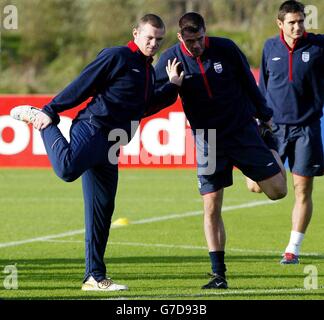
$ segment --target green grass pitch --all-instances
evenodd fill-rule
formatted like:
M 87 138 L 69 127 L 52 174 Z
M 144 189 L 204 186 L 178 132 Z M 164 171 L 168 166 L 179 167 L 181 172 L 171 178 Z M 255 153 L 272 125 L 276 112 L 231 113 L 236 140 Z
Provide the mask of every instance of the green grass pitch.
M 246 189 L 243 175 L 236 170 L 234 174 L 234 185 L 226 189 L 223 216 L 227 233 L 226 259 L 229 289 L 224 291 L 199 289 L 208 281 L 207 272 L 211 271 L 203 230 L 202 202 L 197 190 L 196 170 L 136 169 L 121 170 L 113 222 L 119 218 L 127 218 L 130 222 L 127 226 L 112 227 L 106 253 L 106 259 L 109 275 L 117 282 L 128 285 L 130 290 L 126 292 L 84 292 L 80 291 L 84 268 L 84 222 L 80 180 L 69 184 L 59 180 L 50 169 L 0 169 L 0 299 L 161 299 L 165 300 L 224 299 L 324 299 L 324 181 L 321 177 L 314 180 L 314 210 L 313 217 L 303 244 L 301 265 L 283 266 L 278 262 L 290 236 L 290 220 L 293 196 L 289 174 L 289 196 L 278 202 L 268 201 L 263 194 L 252 194 Z M 9 273 L 5 273 L 7 265 L 15 265 L 17 270 L 18 289 L 7 289 Z M 306 289 L 304 284 L 317 280 L 318 289 Z M 310 274 L 306 272 L 310 265 L 319 275 L 309 280 Z

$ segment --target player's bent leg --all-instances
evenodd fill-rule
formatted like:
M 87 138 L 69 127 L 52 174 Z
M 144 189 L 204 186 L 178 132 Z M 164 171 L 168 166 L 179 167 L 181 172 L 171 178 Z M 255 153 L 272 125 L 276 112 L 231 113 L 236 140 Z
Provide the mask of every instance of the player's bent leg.
M 40 132 L 49 158 L 53 168 L 58 177 L 67 182 L 70 182 L 75 180 L 82 175 L 83 172 L 103 161 L 108 161 L 107 153 L 108 147 L 108 142 L 104 133 L 98 128 L 85 121 L 75 121 L 72 125 L 70 131 L 70 142 L 67 141 L 59 129 L 56 125 L 50 125 Z
M 262 190 L 258 183 L 247 177 L 246 178 L 246 184 L 249 191 L 255 193 L 262 193 Z M 280 168 L 285 181 L 286 181 L 286 172 L 285 168 L 277 151 L 273 149 L 269 150 L 271 151 L 278 164 Z
M 281 158 L 276 150 L 272 149 L 269 151 L 271 151 L 279 166 L 281 170 L 281 172 L 285 181 L 286 183 L 287 181 L 287 179 L 286 170 L 282 161 Z
M 54 171 L 58 177 L 67 182 L 71 182 L 77 179 L 81 174 L 81 172 L 77 172 L 74 162 L 71 156 L 72 152 L 71 151 L 70 145 L 61 132 L 59 128 L 55 125 L 50 125 L 45 129 L 40 131 L 48 157 L 50 161 Z
M 67 182 L 73 181 L 81 175 L 75 173 L 71 165 L 71 161 L 67 160 L 70 147 L 69 143 L 68 143 L 63 135 L 56 125 L 51 125 L 42 131 L 41 129 L 41 134 L 44 144 L 46 150 L 51 163 L 54 170 L 58 177 Z M 22 121 L 28 124 L 34 123 L 37 117 L 42 111 L 39 109 L 29 105 L 21 105 L 13 108 L 10 112 L 11 117 L 17 120 Z
M 267 195 L 269 199 L 274 200 L 278 200 L 284 198 L 287 194 L 287 186 L 286 181 L 282 173 L 280 172 L 275 175 L 267 179 L 258 182 L 259 185 L 263 192 Z

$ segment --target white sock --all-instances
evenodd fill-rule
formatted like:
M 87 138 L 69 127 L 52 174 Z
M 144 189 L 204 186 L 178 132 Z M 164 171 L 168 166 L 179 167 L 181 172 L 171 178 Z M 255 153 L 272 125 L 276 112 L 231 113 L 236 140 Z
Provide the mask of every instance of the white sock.
M 301 244 L 304 238 L 304 234 L 299 232 L 293 231 L 291 231 L 291 234 L 289 243 L 285 251 L 287 253 L 291 253 L 298 256 L 299 254 Z

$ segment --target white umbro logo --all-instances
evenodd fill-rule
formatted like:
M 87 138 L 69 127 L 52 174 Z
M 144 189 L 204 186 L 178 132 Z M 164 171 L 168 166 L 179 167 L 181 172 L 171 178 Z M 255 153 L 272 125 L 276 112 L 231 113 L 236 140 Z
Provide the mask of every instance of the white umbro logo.
M 317 165 L 313 165 L 314 168 L 319 168 L 320 166 L 318 163 Z
M 139 73 L 140 73 L 140 70 L 136 69 L 132 69 L 132 71 Z
M 188 79 L 192 77 L 194 75 L 187 75 L 186 74 L 185 79 Z
M 278 61 L 282 58 L 278 57 L 274 57 L 273 59 L 272 57 L 272 61 Z
M 267 167 L 269 167 L 273 165 L 275 163 L 271 162 L 267 164 Z

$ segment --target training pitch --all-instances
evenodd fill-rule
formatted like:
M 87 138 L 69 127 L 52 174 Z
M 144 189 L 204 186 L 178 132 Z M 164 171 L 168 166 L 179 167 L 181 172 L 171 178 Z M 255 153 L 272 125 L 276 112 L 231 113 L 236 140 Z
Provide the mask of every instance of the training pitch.
M 223 217 L 227 233 L 226 260 L 229 289 L 220 291 L 199 289 L 209 280 L 210 264 L 203 229 L 202 201 L 198 193 L 195 170 L 137 169 L 126 169 L 120 171 L 115 213 L 112 222 L 125 217 L 129 224 L 112 227 L 106 254 L 106 261 L 109 275 L 118 283 L 129 285 L 130 291 L 108 293 L 100 292 L 84 292 L 80 290 L 84 271 L 84 224 L 81 180 L 71 183 L 66 183 L 59 180 L 50 169 L 0 169 L 0 299 L 120 299 L 143 300 L 159 299 L 163 300 L 226 299 L 324 299 L 324 178 L 314 179 L 314 211 L 312 220 L 302 246 L 301 265 L 282 266 L 278 263 L 290 237 L 291 210 L 294 198 L 291 186 L 291 177 L 288 173 L 289 193 L 285 199 L 276 202 L 268 200 L 263 194 L 253 194 L 247 191 L 243 175 L 235 170 L 233 186 L 225 190 Z

